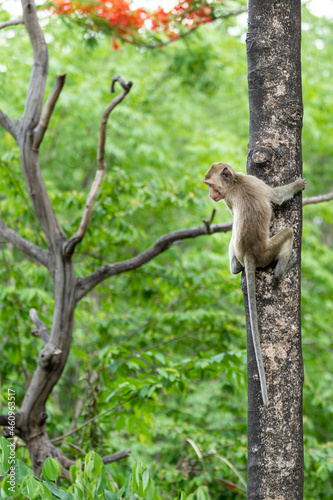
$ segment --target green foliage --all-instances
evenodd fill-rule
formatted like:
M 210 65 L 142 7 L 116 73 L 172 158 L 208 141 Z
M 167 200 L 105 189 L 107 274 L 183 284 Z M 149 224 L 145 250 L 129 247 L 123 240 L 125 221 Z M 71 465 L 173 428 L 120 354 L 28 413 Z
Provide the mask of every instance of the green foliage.
M 181 242 L 141 269 L 109 279 L 81 301 L 76 312 L 72 349 L 66 370 L 48 402 L 48 429 L 53 438 L 94 418 L 92 422 L 66 438 L 63 450 L 71 459 L 78 459 L 77 447 L 87 453 L 83 469 L 80 461 L 71 469 L 72 485 L 63 480 L 57 485 L 59 469 L 53 458 L 45 461 L 41 480 L 33 476 L 25 448 L 16 449 L 17 494 L 29 498 L 82 498 L 216 499 L 245 499 L 246 468 L 246 356 L 245 323 L 239 277 L 230 276 L 227 252 L 229 235 L 220 234 Z M 213 207 L 201 180 L 210 163 L 222 158 L 244 172 L 248 137 L 248 115 L 244 26 L 230 27 L 231 20 L 202 28 L 191 36 L 159 51 L 142 51 L 128 45 L 113 53 L 109 40 L 100 37 L 94 51 L 81 42 L 74 28 L 55 20 L 45 25 L 50 54 L 49 92 L 56 74 L 67 72 L 67 80 L 41 148 L 42 173 L 60 222 L 69 236 L 77 230 L 96 167 L 96 149 L 100 116 L 111 98 L 108 90 L 111 77 L 117 74 L 135 82 L 129 96 L 110 116 L 106 153 L 107 170 L 87 234 L 75 255 L 76 276 L 85 276 L 102 265 L 135 256 L 167 231 L 200 225 L 203 217 L 208 217 Z M 331 323 L 333 287 L 332 203 L 304 207 L 302 311 L 305 367 L 304 412 L 307 499 L 331 499 L 333 391 Z M 53 284 L 47 272 L 25 258 L 20 252 L 0 242 L 0 336 L 4 346 L 0 364 L 1 381 L 0 404 L 6 412 L 8 387 L 14 389 L 18 409 L 35 368 L 42 341 L 31 334 L 30 308 L 35 307 L 48 328 L 52 324 Z M 333 26 L 324 19 L 313 18 L 304 8 L 303 67 L 305 112 L 304 127 L 304 168 L 308 183 L 308 196 L 332 190 L 332 87 L 327 73 L 331 64 Z M 5 183 L 0 194 L 0 217 L 22 236 L 45 248 L 45 239 L 36 220 L 21 175 L 18 152 L 10 136 L 0 130 L 0 174 Z M 23 27 L 18 26 L 1 37 L 0 96 L 7 113 L 16 118 L 22 112 L 31 63 L 31 50 Z M 104 466 L 100 457 L 129 447 L 131 458 Z M 9 472 L 7 444 L 3 438 L 0 442 L 0 475 Z M 216 223 L 231 220 L 223 206 L 217 206 Z M 8 476 L 2 482 L 3 498 L 9 487 Z

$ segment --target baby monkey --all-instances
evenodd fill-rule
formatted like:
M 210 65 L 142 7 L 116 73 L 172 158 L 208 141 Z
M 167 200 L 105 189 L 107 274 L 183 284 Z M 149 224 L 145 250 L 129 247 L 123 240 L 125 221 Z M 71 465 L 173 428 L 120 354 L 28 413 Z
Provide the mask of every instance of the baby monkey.
M 285 228 L 270 239 L 269 229 L 272 213 L 272 203 L 280 205 L 287 200 L 292 198 L 295 194 L 305 189 L 307 180 L 300 178 L 288 185 L 272 188 L 257 177 L 236 172 L 230 165 L 222 163 L 214 163 L 205 175 L 204 183 L 208 185 L 210 197 L 216 202 L 224 200 L 233 217 L 233 224 L 232 235 L 229 247 L 230 269 L 232 274 L 237 274 L 245 268 L 249 302 L 250 321 L 254 347 L 259 375 L 262 397 L 264 405 L 268 405 L 266 381 L 260 345 L 256 302 L 255 271 L 257 267 L 264 268 L 274 261 L 278 261 L 275 268 L 275 276 L 280 279 L 286 274 L 295 262 L 291 257 L 293 241 L 293 230 L 289 227 Z

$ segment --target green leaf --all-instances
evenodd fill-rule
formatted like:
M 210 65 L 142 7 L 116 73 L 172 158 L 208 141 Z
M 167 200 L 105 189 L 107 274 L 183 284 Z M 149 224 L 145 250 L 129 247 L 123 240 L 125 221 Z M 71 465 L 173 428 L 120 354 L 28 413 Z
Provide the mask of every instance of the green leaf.
M 10 456 L 10 443 L 3 437 L 5 436 L 1 436 L 0 441 L 0 476 L 5 476 L 9 470 L 11 465 L 9 462 Z
M 52 497 L 58 498 L 62 500 L 73 500 L 73 497 L 72 493 L 67 491 L 65 491 L 59 488 L 53 483 L 49 481 L 46 480 L 44 483 L 50 491 L 52 493 Z M 74 500 L 76 500 L 75 496 Z M 79 500 L 81 500 L 80 497 Z
M 148 469 L 145 469 L 142 476 L 143 487 L 143 491 L 145 492 L 149 486 L 150 481 L 150 477 Z
M 114 493 L 110 491 L 104 490 L 105 498 L 107 500 L 118 500 L 119 497 Z
M 41 491 L 40 483 L 34 478 L 33 477 L 29 477 L 24 481 L 23 494 L 23 495 L 31 500 L 32 500 L 36 499 L 39 495 Z
M 101 472 L 97 481 L 97 492 L 98 494 L 102 494 L 103 490 L 107 487 L 108 483 L 108 479 L 105 470 L 105 468 L 103 468 Z
M 104 465 L 101 458 L 96 452 L 92 451 L 86 455 L 85 460 L 85 472 L 87 476 L 90 480 L 97 479 L 100 475 L 104 466 Z
M 48 457 L 45 461 L 45 462 L 42 469 L 42 476 L 46 479 L 50 480 L 51 481 L 57 481 L 59 475 L 60 475 L 61 471 L 61 467 L 59 463 L 54 459 L 50 457 Z
M 40 491 L 42 499 L 43 500 L 52 500 L 52 495 L 51 491 L 47 488 L 45 484 L 41 483 L 40 484 Z M 63 497 L 58 497 L 61 498 Z

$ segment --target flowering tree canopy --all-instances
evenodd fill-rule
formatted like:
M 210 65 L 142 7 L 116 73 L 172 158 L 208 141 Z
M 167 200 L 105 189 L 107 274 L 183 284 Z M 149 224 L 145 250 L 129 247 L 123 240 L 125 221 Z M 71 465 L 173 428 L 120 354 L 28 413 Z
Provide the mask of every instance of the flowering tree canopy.
M 231 12 L 226 9 L 220 0 L 179 0 L 168 12 L 159 5 L 153 12 L 143 7 L 135 8 L 130 0 L 52 0 L 49 5 L 52 13 L 67 16 L 76 21 L 91 33 L 105 32 L 114 36 L 114 49 L 118 48 L 117 39 L 127 42 L 140 44 L 149 47 L 165 45 L 178 38 L 185 36 L 203 23 L 208 23 L 218 18 L 230 16 Z M 152 45 L 142 43 L 143 37 L 148 34 L 156 44 Z

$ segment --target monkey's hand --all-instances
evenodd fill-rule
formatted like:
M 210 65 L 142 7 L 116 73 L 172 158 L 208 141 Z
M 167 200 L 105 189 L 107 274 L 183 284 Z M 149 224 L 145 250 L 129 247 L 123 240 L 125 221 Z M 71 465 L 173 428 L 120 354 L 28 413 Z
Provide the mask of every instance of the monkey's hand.
M 299 191 L 303 191 L 305 188 L 306 190 L 307 182 L 305 178 L 303 178 L 299 177 L 296 181 L 298 188 L 299 186 Z

